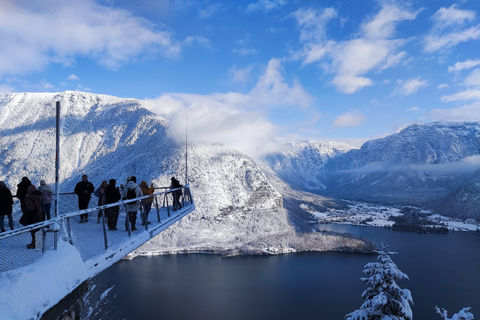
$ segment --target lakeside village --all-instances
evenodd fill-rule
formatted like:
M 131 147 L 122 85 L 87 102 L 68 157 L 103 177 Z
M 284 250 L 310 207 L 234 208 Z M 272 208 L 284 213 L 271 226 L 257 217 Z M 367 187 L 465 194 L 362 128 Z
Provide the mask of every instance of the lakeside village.
M 408 206 L 391 206 L 378 204 L 343 200 L 348 204 L 348 208 L 344 209 L 334 209 L 324 212 L 317 212 L 311 209 L 308 204 L 301 204 L 300 207 L 314 215 L 317 219 L 312 223 L 319 224 L 329 224 L 331 223 L 381 227 L 397 230 L 425 233 L 447 233 L 450 231 L 475 231 L 480 232 L 480 223 L 473 219 L 463 220 L 457 219 L 434 214 L 430 211 L 420 209 L 416 207 Z

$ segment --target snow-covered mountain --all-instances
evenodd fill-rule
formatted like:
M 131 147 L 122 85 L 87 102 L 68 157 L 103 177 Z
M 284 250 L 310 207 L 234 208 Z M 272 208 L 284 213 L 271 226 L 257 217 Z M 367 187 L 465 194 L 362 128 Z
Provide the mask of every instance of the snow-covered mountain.
M 454 212 L 456 217 L 467 219 L 472 218 L 480 221 L 480 213 L 479 209 L 480 205 L 480 168 L 463 184 L 456 190 L 444 197 L 439 199 L 428 205 L 428 207 L 434 210 L 434 212 L 447 216 L 451 216 Z
M 103 180 L 116 179 L 118 183 L 125 182 L 128 175 L 136 175 L 138 180 L 145 180 L 157 186 L 168 186 L 172 175 L 179 177 L 184 184 L 185 145 L 179 144 L 167 136 L 168 124 L 165 119 L 150 112 L 143 101 L 79 92 L 57 93 L 23 93 L 0 95 L 0 151 L 0 180 L 5 181 L 14 194 L 21 177 L 28 176 L 36 186 L 41 179 L 53 184 L 55 167 L 55 102 L 61 101 L 62 128 L 61 149 L 60 192 L 71 192 L 83 173 L 87 175 L 96 187 Z M 252 253 L 293 251 L 298 250 L 363 250 L 367 247 L 363 240 L 319 233 L 309 234 L 298 234 L 287 211 L 283 208 L 281 195 L 270 184 L 262 171 L 250 158 L 239 152 L 217 145 L 194 145 L 188 147 L 189 174 L 194 180 L 192 193 L 196 204 L 196 210 L 186 218 L 137 250 L 137 254 L 201 251 L 231 253 L 248 252 Z M 74 196 L 65 196 L 61 201 L 61 211 L 76 210 L 76 201 Z M 91 207 L 97 202 L 93 198 Z
M 448 195 L 462 185 L 480 166 L 480 122 L 458 122 L 452 123 L 436 122 L 423 125 L 412 125 L 397 133 L 381 139 L 368 141 L 359 149 L 352 149 L 345 152 L 339 152 L 325 159 L 323 151 L 304 145 L 300 152 L 269 155 L 266 159 L 266 163 L 283 178 L 300 177 L 303 183 L 294 184 L 297 188 L 326 195 L 348 199 L 395 204 L 424 205 Z M 297 154 L 308 154 L 308 157 L 298 157 Z M 449 215 L 454 216 L 458 214 L 450 211 Z
M 276 172 L 281 179 L 289 183 L 290 185 L 302 190 L 323 190 L 326 188 L 321 172 L 326 163 L 338 155 L 353 149 L 353 147 L 347 144 L 338 142 L 329 142 L 308 141 L 304 142 L 294 142 L 286 145 L 287 151 L 267 155 L 263 160 L 270 167 Z

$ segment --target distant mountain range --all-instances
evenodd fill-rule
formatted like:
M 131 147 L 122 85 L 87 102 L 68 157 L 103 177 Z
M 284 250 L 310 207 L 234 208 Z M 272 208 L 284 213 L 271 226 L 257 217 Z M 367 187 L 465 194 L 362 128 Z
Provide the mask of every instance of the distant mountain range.
M 456 210 L 459 199 L 466 199 L 466 194 L 478 180 L 473 173 L 480 168 L 480 122 L 458 122 L 452 123 L 436 122 L 424 125 L 412 125 L 395 134 L 379 139 L 366 142 L 359 150 L 345 146 L 332 148 L 332 143 L 325 144 L 314 142 L 292 144 L 292 151 L 265 156 L 265 162 L 283 179 L 291 183 L 295 188 L 333 197 L 391 204 L 418 205 L 436 209 L 449 216 L 456 216 L 480 218 L 479 214 L 470 210 L 468 214 L 462 209 Z M 480 203 L 472 196 L 472 203 L 466 205 L 479 207 Z M 449 203 L 449 206 L 438 206 L 438 203 Z
M 144 180 L 157 186 L 170 186 L 170 176 L 176 176 L 185 184 L 185 145 L 179 144 L 168 136 L 168 124 L 165 119 L 149 111 L 143 101 L 88 93 L 67 91 L 62 93 L 21 93 L 0 95 L 0 177 L 15 194 L 17 185 L 23 176 L 28 176 L 36 186 L 42 178 L 53 185 L 55 174 L 55 103 L 60 100 L 62 121 L 61 149 L 60 192 L 72 192 L 76 183 L 81 180 L 81 175 L 86 174 L 96 187 L 103 180 L 116 179 L 118 184 L 125 183 L 127 176 L 135 175 L 138 181 Z M 191 214 L 137 250 L 137 254 L 144 254 L 172 252 L 212 252 L 229 254 L 248 253 L 262 254 L 301 251 L 349 250 L 358 251 L 370 250 L 373 246 L 370 242 L 350 236 L 316 233 L 312 233 L 306 220 L 284 209 L 282 196 L 269 182 L 260 167 L 246 155 L 219 145 L 197 145 L 188 145 L 189 175 L 192 179 L 192 194 L 196 203 L 196 210 Z M 77 211 L 75 196 L 62 196 L 60 203 L 61 212 Z M 17 204 L 15 220 L 19 220 L 19 208 Z M 96 206 L 95 197 L 89 205 Z

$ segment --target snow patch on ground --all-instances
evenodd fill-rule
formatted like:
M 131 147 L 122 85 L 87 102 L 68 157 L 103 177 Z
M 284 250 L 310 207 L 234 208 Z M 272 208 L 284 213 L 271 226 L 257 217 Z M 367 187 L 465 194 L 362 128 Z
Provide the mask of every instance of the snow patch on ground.
M 59 240 L 57 251 L 50 251 L 45 253 L 41 259 L 34 264 L 14 270 L 6 272 L 0 273 L 0 314 L 2 319 L 31 319 L 45 312 L 68 294 L 76 287 L 84 281 L 88 279 L 88 271 L 84 264 L 78 251 L 71 245 Z M 31 283 L 37 284 L 32 288 Z M 47 296 L 49 300 L 45 299 Z

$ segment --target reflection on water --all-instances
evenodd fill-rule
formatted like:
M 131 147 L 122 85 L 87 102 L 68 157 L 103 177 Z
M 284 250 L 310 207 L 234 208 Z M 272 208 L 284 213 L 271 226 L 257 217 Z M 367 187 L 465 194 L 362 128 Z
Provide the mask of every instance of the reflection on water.
M 362 304 L 361 294 L 367 288 L 360 280 L 364 265 L 376 259 L 376 255 L 343 253 L 301 253 L 270 257 L 258 256 L 246 256 L 231 258 L 199 254 L 137 258 L 131 261 L 121 261 L 91 280 L 94 288 L 87 299 L 87 307 L 84 316 L 88 319 L 201 319 L 343 319 L 344 315 L 358 308 Z M 410 280 L 398 280 L 399 287 L 409 289 L 412 293 L 415 304 L 412 308 L 415 319 L 437 319 L 434 309 L 436 305 L 448 309 L 451 315 L 466 306 L 473 307 L 472 313 L 480 318 L 480 302 L 478 291 L 480 287 L 480 232 L 457 232 L 446 235 L 426 234 L 393 231 L 379 228 L 342 225 L 320 225 L 321 230 L 355 233 L 379 243 L 390 244 L 390 250 L 400 252 L 392 258 L 399 268 L 409 276 Z

